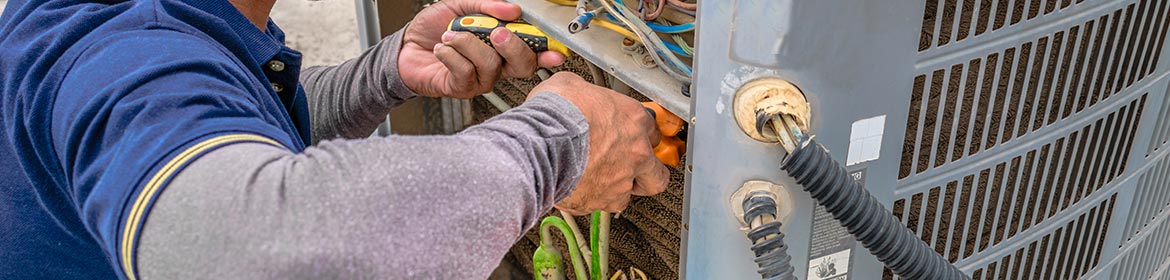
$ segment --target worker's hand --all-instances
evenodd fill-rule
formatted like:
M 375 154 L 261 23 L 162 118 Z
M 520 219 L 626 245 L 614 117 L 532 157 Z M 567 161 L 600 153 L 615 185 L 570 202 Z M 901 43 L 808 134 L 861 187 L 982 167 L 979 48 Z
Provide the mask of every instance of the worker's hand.
M 619 212 L 627 207 L 632 195 L 645 196 L 654 195 L 664 191 L 669 181 L 669 170 L 655 157 L 652 147 L 658 143 L 660 135 L 654 121 L 638 101 L 608 89 L 594 85 L 571 73 L 561 71 L 535 87 L 532 93 L 547 92 L 559 94 L 574 104 L 584 114 L 589 126 L 589 152 L 584 174 L 575 190 L 569 197 L 558 203 L 557 208 L 575 215 L 584 215 L 596 210 Z
M 489 35 L 495 48 L 482 42 L 471 32 L 447 32 L 448 25 L 455 17 L 472 14 L 485 14 L 507 21 L 512 21 L 520 18 L 521 10 L 519 6 L 497 0 L 449 0 L 436 3 L 419 12 L 406 29 L 399 57 L 398 69 L 405 85 L 420 95 L 434 97 L 470 98 L 489 91 L 497 80 L 504 77 L 530 77 L 538 67 L 553 67 L 562 63 L 565 58 L 559 53 L 548 51 L 536 55 L 518 36 L 503 28 L 498 28 Z

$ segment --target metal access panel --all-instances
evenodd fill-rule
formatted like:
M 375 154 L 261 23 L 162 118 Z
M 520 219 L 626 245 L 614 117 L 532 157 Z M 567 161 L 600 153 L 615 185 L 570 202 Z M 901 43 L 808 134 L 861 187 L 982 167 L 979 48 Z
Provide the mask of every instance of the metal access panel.
M 700 2 L 693 91 L 681 274 L 691 279 L 759 279 L 748 242 L 731 212 L 729 196 L 747 180 L 766 180 L 792 188 L 795 210 L 782 227 L 799 279 L 896 279 L 865 249 L 815 207 L 815 203 L 779 169 L 782 148 L 752 140 L 739 130 L 731 113 L 733 97 L 739 86 L 756 78 L 775 77 L 790 81 L 804 92 L 813 108 L 812 132 L 856 178 L 926 243 L 975 279 L 1170 279 L 1170 210 L 1170 165 L 1166 144 L 1170 137 L 1170 101 L 1167 96 L 1166 34 L 1170 28 L 1170 0 L 925 0 L 871 1 L 729 0 Z

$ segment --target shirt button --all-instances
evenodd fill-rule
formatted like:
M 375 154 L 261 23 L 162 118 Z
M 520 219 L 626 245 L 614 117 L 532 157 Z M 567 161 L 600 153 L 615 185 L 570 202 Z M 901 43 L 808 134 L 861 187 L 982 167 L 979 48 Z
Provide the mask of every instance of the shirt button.
M 271 85 L 273 88 L 275 92 L 279 93 L 283 91 L 283 86 L 277 83 L 271 83 Z
M 285 68 L 285 64 L 282 62 L 278 60 L 270 60 L 267 65 L 269 69 L 275 72 L 282 72 Z

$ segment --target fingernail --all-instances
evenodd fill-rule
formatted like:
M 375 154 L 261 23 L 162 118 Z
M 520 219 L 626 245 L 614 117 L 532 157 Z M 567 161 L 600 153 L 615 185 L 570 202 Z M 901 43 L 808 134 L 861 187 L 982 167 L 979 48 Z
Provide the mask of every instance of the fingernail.
M 442 47 L 443 45 L 442 43 L 438 43 L 434 45 L 432 49 L 434 51 L 436 51 Z
M 512 36 L 508 36 L 508 32 L 506 29 L 502 28 L 497 28 L 491 33 L 491 38 L 493 42 L 493 44 L 501 44 L 506 43 L 506 41 Z
M 447 42 L 451 40 L 455 35 L 455 32 L 451 31 L 445 31 L 441 38 L 443 42 Z

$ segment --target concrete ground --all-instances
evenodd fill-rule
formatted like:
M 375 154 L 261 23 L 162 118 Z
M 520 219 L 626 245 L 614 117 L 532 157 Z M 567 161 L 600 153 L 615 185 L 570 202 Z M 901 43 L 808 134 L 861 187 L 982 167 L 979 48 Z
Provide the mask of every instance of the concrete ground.
M 354 0 L 328 0 L 320 1 L 298 0 L 279 0 L 271 13 L 271 18 L 286 32 L 286 44 L 290 47 L 304 53 L 304 66 L 321 65 L 333 65 L 358 56 L 362 50 L 358 37 L 355 4 Z
M 304 54 L 304 66 L 337 64 L 347 59 L 355 57 L 361 52 L 357 30 L 355 4 L 354 0 L 327 0 L 321 1 L 299 0 L 279 0 L 274 8 L 271 17 L 286 33 L 286 44 Z M 0 11 L 1 13 L 9 0 L 0 0 Z

